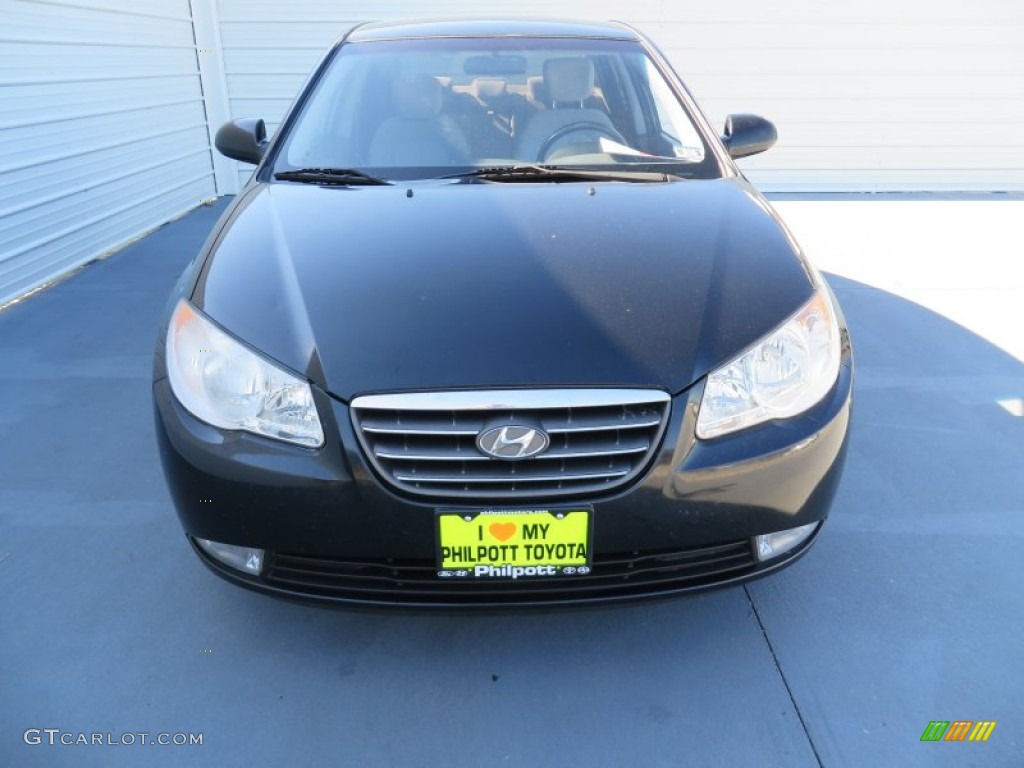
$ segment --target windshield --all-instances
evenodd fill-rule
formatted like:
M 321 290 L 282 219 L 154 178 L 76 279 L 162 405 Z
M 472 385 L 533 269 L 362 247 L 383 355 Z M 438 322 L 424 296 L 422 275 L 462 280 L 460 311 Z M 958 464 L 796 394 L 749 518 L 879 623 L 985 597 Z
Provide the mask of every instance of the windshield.
M 538 163 L 605 170 L 654 168 L 680 176 L 718 176 L 718 167 L 686 110 L 640 43 L 628 41 L 561 38 L 443 38 L 349 43 L 340 47 L 292 124 L 274 164 L 277 172 L 303 168 L 355 168 L 382 178 L 412 179 L 447 175 L 459 170 Z

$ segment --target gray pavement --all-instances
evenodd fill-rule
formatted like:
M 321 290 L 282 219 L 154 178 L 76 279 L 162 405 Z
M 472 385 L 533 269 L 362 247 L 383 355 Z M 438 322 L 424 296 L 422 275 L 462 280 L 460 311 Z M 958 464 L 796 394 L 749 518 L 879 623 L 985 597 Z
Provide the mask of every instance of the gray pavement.
M 1015 356 L 958 323 L 884 289 L 834 274 L 831 278 L 854 334 L 857 362 L 855 421 L 846 474 L 829 523 L 815 549 L 791 569 L 752 585 L 669 602 L 599 611 L 482 617 L 345 613 L 281 602 L 227 585 L 206 571 L 186 546 L 163 483 L 152 432 L 149 378 L 154 333 L 167 293 L 224 206 L 202 208 L 0 315 L 0 766 L 881 766 L 1024 766 L 1024 420 L 1004 404 L 1024 396 L 1024 366 Z M 72 745 L 24 744 L 23 733 L 32 728 L 74 733 L 203 733 L 202 746 Z M 998 724 L 987 743 L 921 743 L 920 736 L 931 720 L 996 720 Z M 805 202 L 793 217 L 812 222 L 821 203 Z

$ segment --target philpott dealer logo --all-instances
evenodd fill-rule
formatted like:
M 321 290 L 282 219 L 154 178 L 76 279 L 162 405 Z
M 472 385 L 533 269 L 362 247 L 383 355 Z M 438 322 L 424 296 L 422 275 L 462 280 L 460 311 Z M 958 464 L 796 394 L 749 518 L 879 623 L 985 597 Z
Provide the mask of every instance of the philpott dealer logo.
M 984 741 L 988 740 L 997 723 L 996 721 L 930 721 L 921 737 L 920 741 Z

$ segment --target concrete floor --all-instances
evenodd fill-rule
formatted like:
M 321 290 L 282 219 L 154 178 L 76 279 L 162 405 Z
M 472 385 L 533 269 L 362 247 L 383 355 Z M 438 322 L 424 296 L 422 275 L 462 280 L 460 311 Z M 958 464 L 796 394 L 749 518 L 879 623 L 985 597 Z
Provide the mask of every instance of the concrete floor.
M 231 587 L 205 571 L 186 545 L 163 484 L 151 426 L 149 375 L 155 325 L 174 279 L 201 244 L 223 205 L 201 209 L 0 315 L 0 766 L 758 766 L 1022 766 L 1024 760 L 1024 422 L 1013 406 L 1024 394 L 1024 367 L 1013 351 L 1024 335 L 1024 321 L 987 339 L 967 329 L 1002 328 L 991 312 L 1020 320 L 1024 291 L 1005 274 L 995 281 L 981 255 L 956 253 L 978 215 L 1003 252 L 1004 273 L 1020 263 L 1020 201 L 957 218 L 951 210 L 877 207 L 881 202 L 785 201 L 778 206 L 826 269 L 850 322 L 858 358 L 856 417 L 846 474 L 830 522 L 814 550 L 790 570 L 752 585 L 671 602 L 601 611 L 489 617 L 351 614 L 288 604 Z M 22 734 L 29 728 L 104 734 L 202 732 L 203 746 L 93 745 L 25 745 Z M 940 285 L 951 296 L 959 289 L 976 296 L 970 318 L 952 319 L 893 293 L 927 288 L 938 274 L 976 274 Z M 920 736 L 931 720 L 996 720 L 998 724 L 987 743 L 921 743 Z M 990 308 L 976 294 L 991 277 L 1009 305 Z M 913 270 L 889 250 L 904 241 Z M 926 255 L 917 244 L 930 220 L 933 230 Z

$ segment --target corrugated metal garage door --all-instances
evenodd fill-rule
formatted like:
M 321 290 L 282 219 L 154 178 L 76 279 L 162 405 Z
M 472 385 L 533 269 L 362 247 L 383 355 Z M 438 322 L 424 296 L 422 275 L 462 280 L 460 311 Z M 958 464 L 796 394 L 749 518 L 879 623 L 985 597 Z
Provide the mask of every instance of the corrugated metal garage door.
M 768 191 L 928 190 L 1024 190 L 1024 3 L 1019 0 L 861 0 L 852 4 L 807 0 L 703 2 L 564 0 L 557 5 L 531 0 L 487 5 L 486 11 L 624 19 L 650 34 L 671 59 L 717 126 L 729 112 L 753 111 L 774 119 L 780 130 L 780 143 L 769 153 L 742 162 L 752 180 Z M 429 4 L 383 0 L 355 2 L 325 0 L 218 0 L 229 109 L 233 117 L 262 116 L 274 127 L 324 48 L 355 21 L 417 15 L 482 12 L 480 3 L 442 0 Z
M 0 2 L 0 303 L 105 252 L 215 195 L 211 154 L 188 0 L 75 0 L 71 2 Z

